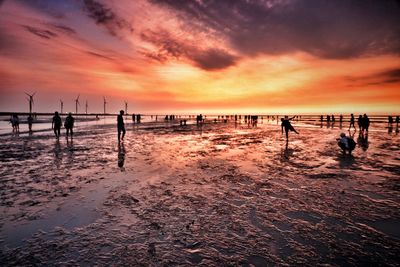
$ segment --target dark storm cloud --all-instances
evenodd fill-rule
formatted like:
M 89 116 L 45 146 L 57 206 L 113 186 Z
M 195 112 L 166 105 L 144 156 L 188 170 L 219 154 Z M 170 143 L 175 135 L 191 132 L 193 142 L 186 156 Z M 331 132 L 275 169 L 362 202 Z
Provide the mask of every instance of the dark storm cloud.
M 156 52 L 150 51 L 143 51 L 142 53 L 146 56 L 160 62 L 165 62 L 172 58 L 177 59 L 185 58 L 193 62 L 196 66 L 205 70 L 216 70 L 225 68 L 236 64 L 237 57 L 228 53 L 221 49 L 200 49 L 193 45 L 186 44 L 182 41 L 176 40 L 168 33 L 164 31 L 156 32 L 152 31 L 142 32 L 141 36 L 142 40 L 149 42 L 156 46 L 157 50 Z
M 289 52 L 303 51 L 323 58 L 342 59 L 358 57 L 365 55 L 390 54 L 400 54 L 400 6 L 398 1 L 392 0 L 381 1 L 363 0 L 332 1 L 324 0 L 284 0 L 280 1 L 216 0 L 193 1 L 153 0 L 152 2 L 168 8 L 194 27 L 201 25 L 202 30 L 206 32 L 215 31 L 227 40 L 238 52 L 246 55 L 269 54 L 281 54 Z
M 84 9 L 89 17 L 93 19 L 96 24 L 105 26 L 110 34 L 114 36 L 119 36 L 119 30 L 126 29 L 133 33 L 133 29 L 129 22 L 122 18 L 117 15 L 112 9 L 101 3 L 93 0 L 84 0 Z

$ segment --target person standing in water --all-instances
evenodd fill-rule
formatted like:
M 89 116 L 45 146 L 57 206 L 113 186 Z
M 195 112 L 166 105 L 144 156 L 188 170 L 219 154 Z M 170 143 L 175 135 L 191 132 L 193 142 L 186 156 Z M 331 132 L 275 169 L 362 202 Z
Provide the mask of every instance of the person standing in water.
M 120 140 L 123 140 L 126 132 L 125 130 L 123 117 L 124 113 L 124 111 L 122 110 L 120 110 L 120 114 L 117 116 L 117 120 L 118 136 L 118 142 L 120 142 Z M 122 138 L 121 135 L 121 131 L 122 133 Z
M 66 118 L 65 121 L 64 125 L 66 129 L 66 136 L 68 139 L 69 133 L 70 132 L 71 134 L 71 138 L 73 138 L 73 132 L 74 122 L 74 118 L 72 117 L 72 113 L 70 112 Z
M 294 115 L 292 118 L 288 118 L 287 114 L 284 118 L 281 118 L 281 129 L 283 134 L 283 130 L 285 130 L 286 140 L 288 140 L 288 137 L 289 131 L 293 131 L 298 134 L 299 134 L 294 128 L 291 124 L 290 121 L 291 120 L 296 117 Z
M 31 114 L 30 114 L 27 119 L 29 132 L 33 132 L 32 131 L 33 118 Z
M 60 137 L 60 131 L 62 123 L 62 121 L 61 117 L 60 117 L 58 112 L 56 110 L 54 117 L 53 115 L 52 124 L 52 128 L 54 131 L 55 135 L 57 139 Z

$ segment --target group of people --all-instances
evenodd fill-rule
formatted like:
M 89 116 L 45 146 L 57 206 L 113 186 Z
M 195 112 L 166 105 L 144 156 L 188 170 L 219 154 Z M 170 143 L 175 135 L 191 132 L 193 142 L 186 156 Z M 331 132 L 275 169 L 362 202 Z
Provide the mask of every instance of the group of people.
M 56 111 L 52 119 L 52 128 L 57 139 L 60 137 L 61 133 L 62 119 L 57 111 Z M 66 130 L 66 137 L 68 138 L 70 134 L 72 139 L 73 137 L 73 131 L 74 123 L 75 119 L 72 117 L 72 113 L 70 112 L 66 118 L 64 124 L 64 126 Z
M 370 121 L 367 115 L 365 113 L 362 117 L 362 115 L 359 115 L 357 122 L 359 129 L 360 133 L 368 133 L 368 130 L 370 125 Z

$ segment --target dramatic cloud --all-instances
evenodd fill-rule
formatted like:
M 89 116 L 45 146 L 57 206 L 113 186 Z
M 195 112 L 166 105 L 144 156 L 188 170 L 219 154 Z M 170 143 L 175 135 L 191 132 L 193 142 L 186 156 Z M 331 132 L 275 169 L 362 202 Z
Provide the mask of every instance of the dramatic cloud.
M 247 1 L 243 0 L 231 1 L 216 0 L 198 1 L 153 0 L 153 2 L 169 8 L 172 12 L 176 12 L 185 22 L 202 27 L 203 31 L 214 31 L 228 39 L 231 46 L 241 53 L 252 56 L 259 54 L 281 54 L 290 52 L 303 51 L 319 57 L 326 58 L 341 59 L 358 57 L 362 55 L 399 54 L 400 48 L 400 15 L 400 6 L 398 1 L 359 1 L 355 0 L 341 1 L 308 0 L 278 1 Z
M 156 52 L 146 51 L 143 54 L 160 62 L 165 62 L 172 58 L 173 59 L 180 59 L 184 58 L 190 61 L 200 68 L 206 70 L 216 70 L 225 68 L 236 64 L 237 57 L 221 49 L 211 48 L 207 48 L 203 49 L 190 42 L 182 40 L 176 40 L 168 33 L 164 31 L 155 32 L 151 31 L 141 33 L 141 38 L 145 41 L 150 43 L 156 46 Z
M 170 112 L 174 111 L 203 112 L 237 112 L 241 110 L 247 113 L 276 112 L 346 109 L 340 112 L 367 112 L 370 106 L 377 112 L 397 112 L 400 105 L 400 11 L 399 2 L 394 0 L 162 0 L 70 0 L 66 1 L 44 0 L 0 0 L 0 107 L 5 110 L 26 108 L 22 93 L 32 87 L 38 91 L 38 100 L 47 99 L 40 106 L 42 112 L 58 108 L 58 98 L 73 99 L 79 93 L 88 98 L 93 110 L 102 110 L 102 95 L 108 96 L 110 110 L 119 111 L 125 99 L 139 112 Z
M 119 36 L 119 30 L 123 29 L 127 29 L 131 32 L 133 32 L 133 29 L 129 22 L 122 18 L 117 15 L 112 9 L 101 3 L 93 0 L 83 0 L 84 8 L 90 18 L 94 19 L 95 23 L 99 25 L 104 25 L 112 36 Z
M 209 49 L 209 50 L 198 52 L 191 55 L 191 59 L 201 68 L 207 70 L 216 70 L 225 68 L 234 65 L 236 62 L 236 57 L 225 52 L 226 51 L 215 49 Z

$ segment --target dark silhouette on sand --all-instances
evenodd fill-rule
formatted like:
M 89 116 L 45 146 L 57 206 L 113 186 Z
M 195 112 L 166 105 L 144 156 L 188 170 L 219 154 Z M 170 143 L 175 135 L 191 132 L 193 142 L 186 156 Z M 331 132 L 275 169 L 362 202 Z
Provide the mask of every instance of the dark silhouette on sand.
M 31 114 L 30 114 L 27 119 L 29 132 L 33 132 L 32 131 L 33 118 Z
M 66 118 L 65 121 L 64 126 L 66 129 L 66 136 L 68 139 L 69 133 L 71 134 L 71 138 L 73 138 L 73 132 L 74 122 L 74 118 L 72 117 L 72 113 L 70 112 Z
M 288 140 L 288 137 L 289 131 L 293 131 L 298 134 L 299 134 L 294 128 L 289 121 L 295 118 L 295 116 L 291 117 L 293 118 L 288 118 L 287 114 L 284 118 L 281 118 L 281 130 L 283 134 L 283 130 L 285 130 L 286 140 Z
M 117 120 L 118 136 L 118 142 L 119 142 L 124 139 L 124 137 L 126 132 L 123 118 L 124 112 L 123 110 L 120 110 L 120 114 L 117 116 Z M 121 134 L 122 132 L 122 136 L 121 138 Z
M 12 124 L 13 133 L 19 133 L 19 119 L 17 114 L 13 114 L 10 120 L 11 126 Z
M 59 138 L 60 136 L 60 131 L 62 123 L 62 121 L 61 117 L 60 117 L 58 112 L 56 111 L 53 117 L 52 122 L 52 128 L 54 131 L 56 138 Z
M 370 124 L 370 120 L 368 116 L 365 114 L 364 114 L 362 119 L 361 130 L 363 134 L 364 132 L 368 133 L 369 128 Z
M 357 120 L 358 127 L 360 132 L 362 131 L 363 122 L 363 118 L 362 115 L 359 115 L 358 119 Z
M 353 114 L 351 114 L 350 122 L 349 129 L 350 130 L 353 125 L 354 130 L 355 128 L 356 130 L 355 125 L 355 119 Z

